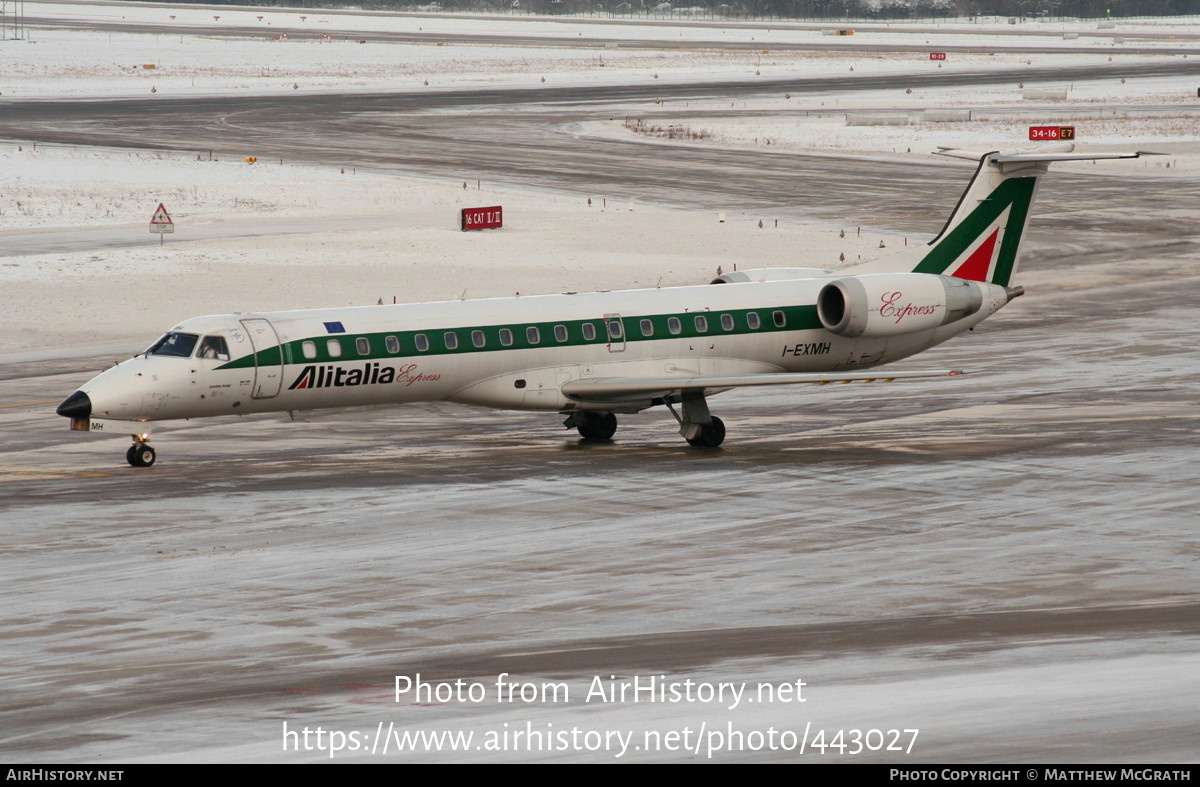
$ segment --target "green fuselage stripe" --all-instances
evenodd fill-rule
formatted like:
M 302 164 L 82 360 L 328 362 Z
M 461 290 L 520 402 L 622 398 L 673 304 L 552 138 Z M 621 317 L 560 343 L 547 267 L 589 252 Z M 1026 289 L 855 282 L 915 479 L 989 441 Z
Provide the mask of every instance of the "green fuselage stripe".
M 815 305 L 649 315 L 621 315 L 623 338 L 609 338 L 606 319 L 601 318 L 504 324 L 406 331 L 387 331 L 371 333 L 332 333 L 286 342 L 281 345 L 285 364 L 339 363 L 530 349 L 646 342 L 679 339 L 711 339 L 719 337 L 821 328 Z M 229 369 L 280 365 L 280 347 L 271 347 L 239 358 L 218 368 Z M 476 330 L 484 334 L 484 346 L 476 348 L 473 335 Z M 394 337 L 398 344 L 396 353 L 387 350 L 387 337 Z M 593 340 L 584 337 L 584 324 L 591 324 L 595 332 Z M 428 349 L 423 351 L 417 349 L 417 336 L 426 337 Z M 511 331 L 512 344 L 501 344 L 502 330 Z M 566 341 L 559 341 L 554 332 L 560 326 L 566 329 Z M 330 340 L 337 340 L 341 355 L 330 354 Z M 530 342 L 528 332 L 530 328 L 537 328 L 539 342 Z M 457 346 L 452 349 L 446 343 L 447 333 L 457 338 Z M 367 340 L 367 352 L 360 353 L 357 342 L 361 339 Z M 758 315 L 759 327 L 750 328 L 750 314 Z M 647 336 L 642 329 L 642 321 L 649 321 L 652 329 Z M 697 317 L 707 320 L 706 331 L 697 327 Z M 678 320 L 679 333 L 671 333 L 672 318 Z M 314 343 L 308 358 L 303 351 L 306 342 Z M 732 318 L 732 328 L 727 330 L 722 320 L 726 317 Z M 776 325 L 776 312 L 783 314 L 783 325 Z

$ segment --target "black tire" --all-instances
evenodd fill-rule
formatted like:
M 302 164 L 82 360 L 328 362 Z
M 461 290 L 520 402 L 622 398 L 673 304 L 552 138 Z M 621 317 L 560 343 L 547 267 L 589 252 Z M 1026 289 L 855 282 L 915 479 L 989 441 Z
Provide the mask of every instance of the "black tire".
M 602 440 L 610 440 L 616 432 L 618 424 L 615 414 L 608 412 L 604 413 L 587 413 L 577 428 L 580 435 L 585 439 Z
M 156 451 L 150 446 L 143 443 L 132 445 L 127 451 L 126 458 L 129 464 L 135 467 L 149 467 L 154 464 L 156 457 Z
M 718 447 L 723 443 L 726 434 L 726 430 L 722 420 L 715 416 L 711 416 L 711 425 L 701 427 L 701 431 L 696 438 L 687 440 L 689 444 L 696 447 L 709 448 L 714 448 Z

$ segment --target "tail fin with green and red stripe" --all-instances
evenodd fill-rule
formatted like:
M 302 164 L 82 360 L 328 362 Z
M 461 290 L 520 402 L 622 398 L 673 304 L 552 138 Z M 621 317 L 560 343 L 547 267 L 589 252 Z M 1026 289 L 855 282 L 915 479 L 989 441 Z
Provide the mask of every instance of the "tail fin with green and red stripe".
M 1018 268 L 1022 240 L 1039 180 L 1053 162 L 1104 159 L 1137 158 L 1141 153 L 1077 154 L 1072 152 L 1073 146 L 1055 150 L 976 152 L 942 148 L 937 154 L 980 161 L 976 173 L 941 232 L 926 246 L 906 249 L 902 254 L 856 266 L 846 271 L 850 273 L 903 272 L 931 273 L 1010 286 Z

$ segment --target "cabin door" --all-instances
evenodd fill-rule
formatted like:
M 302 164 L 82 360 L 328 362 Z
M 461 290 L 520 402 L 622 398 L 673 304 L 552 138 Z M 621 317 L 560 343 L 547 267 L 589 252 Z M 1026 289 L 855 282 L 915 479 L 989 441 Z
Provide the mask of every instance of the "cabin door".
M 254 318 L 240 320 L 250 338 L 255 360 L 255 376 L 251 396 L 256 399 L 272 398 L 279 394 L 283 377 L 282 357 L 279 339 L 272 325 L 265 319 Z
M 609 352 L 615 353 L 624 351 L 626 342 L 625 337 L 625 333 L 622 319 L 619 314 L 607 314 L 603 317 L 607 334 Z

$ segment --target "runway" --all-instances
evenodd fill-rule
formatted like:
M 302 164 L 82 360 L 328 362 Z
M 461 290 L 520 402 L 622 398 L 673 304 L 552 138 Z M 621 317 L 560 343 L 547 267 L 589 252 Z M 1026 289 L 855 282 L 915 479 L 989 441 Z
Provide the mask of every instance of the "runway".
M 384 726 L 487 734 L 516 729 L 616 731 L 719 730 L 919 730 L 911 750 L 711 749 L 711 733 L 696 750 L 581 748 L 337 753 L 335 759 L 415 761 L 632 761 L 1181 762 L 1195 759 L 1200 629 L 1195 501 L 1197 409 L 1195 180 L 1069 175 L 1050 178 L 1038 199 L 1021 279 L 1029 292 L 975 331 L 904 366 L 967 369 L 957 380 L 726 393 L 711 402 L 730 430 L 722 450 L 690 450 L 662 411 L 625 418 L 613 444 L 585 443 L 552 416 L 431 405 L 173 423 L 155 434 L 160 463 L 142 471 L 123 464 L 127 438 L 72 434 L 50 405 L 117 358 L 65 358 L 0 365 L 0 552 L 6 584 L 0 750 L 8 760 L 64 762 L 328 761 L 329 749 L 289 748 L 288 725 L 373 735 Z M 311 97 L 250 108 L 227 100 L 180 102 L 117 125 L 128 104 L 54 105 L 35 123 L 28 107 L 2 110 L 0 134 L 29 138 L 241 150 L 268 139 L 287 155 L 326 162 L 353 149 L 363 165 L 460 177 L 437 147 L 454 138 L 457 166 L 503 182 L 580 192 L 595 188 L 686 206 L 722 205 L 869 220 L 900 231 L 937 232 L 939 221 L 911 215 L 914 188 L 934 213 L 948 213 L 965 175 L 962 168 L 578 140 L 562 130 L 616 97 L 584 93 L 555 98 L 580 109 L 528 107 L 529 96 L 446 96 L 406 107 L 404 98 Z M 804 681 L 806 702 L 587 702 L 591 682 L 660 676 L 776 686 Z M 486 700 L 419 701 L 394 693 L 397 675 L 470 681 L 486 686 Z M 525 683 L 564 683 L 571 698 L 511 704 L 496 698 L 501 674 Z

